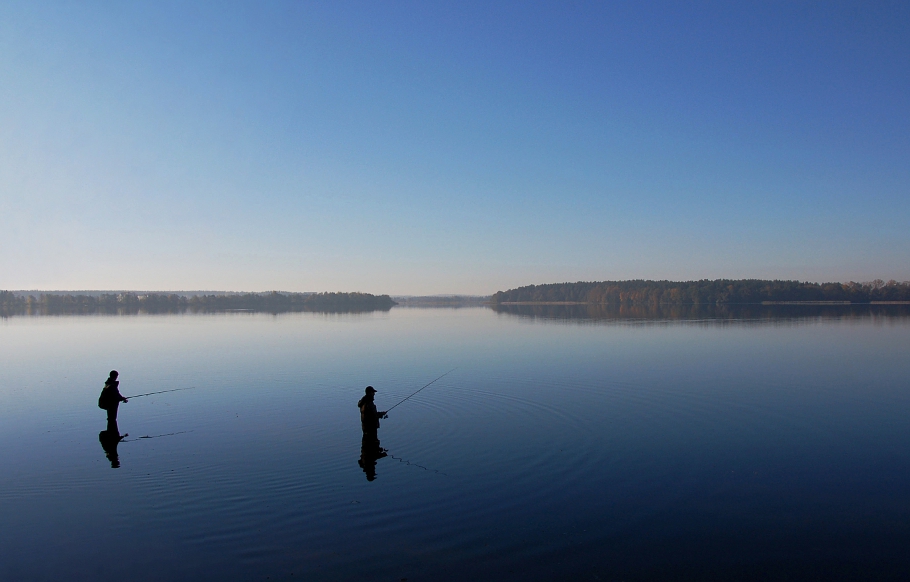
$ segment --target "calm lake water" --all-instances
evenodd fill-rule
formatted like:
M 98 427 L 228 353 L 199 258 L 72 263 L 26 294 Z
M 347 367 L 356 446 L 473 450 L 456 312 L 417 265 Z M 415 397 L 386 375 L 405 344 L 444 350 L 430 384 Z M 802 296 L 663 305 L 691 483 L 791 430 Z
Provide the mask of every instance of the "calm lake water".
M 133 316 L 13 317 L 0 322 L 0 580 L 603 580 L 910 580 L 910 318 L 905 307 L 800 309 L 783 307 L 618 313 L 562 308 L 401 309 L 365 314 L 248 314 Z M 375 460 L 375 481 L 366 479 L 357 401 L 370 383 L 383 410 L 455 366 L 455 370 L 395 409 L 378 433 L 387 456 Z M 194 387 L 132 400 L 120 407 L 118 469 L 98 441 L 107 424 L 96 400 L 110 369 L 119 369 L 123 395 Z

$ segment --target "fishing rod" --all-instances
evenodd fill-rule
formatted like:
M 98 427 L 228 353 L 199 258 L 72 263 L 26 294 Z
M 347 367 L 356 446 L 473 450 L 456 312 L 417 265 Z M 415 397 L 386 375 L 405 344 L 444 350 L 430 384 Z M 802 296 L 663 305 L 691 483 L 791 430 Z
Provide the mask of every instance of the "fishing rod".
M 458 369 L 458 367 L 456 367 L 428 383 L 390 408 L 386 411 L 386 415 L 393 409 L 407 400 L 429 386 L 445 376 Z
M 155 392 L 123 397 L 128 399 L 133 398 L 142 397 L 152 395 L 185 390 L 193 389 L 196 387 L 190 387 L 186 388 L 181 388 L 169 390 Z

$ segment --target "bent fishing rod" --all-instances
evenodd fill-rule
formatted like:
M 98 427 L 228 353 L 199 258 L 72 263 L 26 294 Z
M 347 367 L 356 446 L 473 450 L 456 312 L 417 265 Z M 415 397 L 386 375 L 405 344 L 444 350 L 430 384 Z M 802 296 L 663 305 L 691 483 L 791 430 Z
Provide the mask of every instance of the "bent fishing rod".
M 458 369 L 458 367 L 456 367 L 433 380 L 422 387 L 396 404 L 387 410 L 384 415 L 386 415 L 393 409 L 421 391 L 434 383 L 452 372 Z
M 128 396 L 123 397 L 125 398 L 135 398 L 159 394 L 185 390 L 194 389 L 195 387 L 180 388 L 169 390 L 154 392 L 136 395 Z

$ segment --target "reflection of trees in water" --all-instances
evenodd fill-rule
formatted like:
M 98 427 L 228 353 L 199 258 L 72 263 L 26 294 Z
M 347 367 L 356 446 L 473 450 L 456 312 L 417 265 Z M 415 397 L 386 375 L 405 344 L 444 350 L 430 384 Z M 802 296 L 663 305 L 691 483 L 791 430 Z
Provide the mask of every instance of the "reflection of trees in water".
M 211 313 L 231 311 L 244 311 L 273 313 L 300 312 L 358 313 L 390 309 L 396 303 L 387 295 L 377 296 L 364 293 L 262 293 L 183 296 L 175 294 L 157 294 L 115 293 L 92 295 L 48 294 L 21 296 L 5 291 L 0 291 L 0 316 L 27 315 L 107 314 L 114 315 L 198 313 Z
M 862 320 L 880 318 L 910 318 L 910 305 L 859 305 L 855 304 L 833 305 L 685 305 L 675 304 L 653 305 L 553 305 L 538 304 L 534 305 L 492 305 L 495 312 L 524 318 L 563 321 L 619 323 L 700 322 L 738 322 L 762 324 L 767 323 L 818 319 L 851 319 Z

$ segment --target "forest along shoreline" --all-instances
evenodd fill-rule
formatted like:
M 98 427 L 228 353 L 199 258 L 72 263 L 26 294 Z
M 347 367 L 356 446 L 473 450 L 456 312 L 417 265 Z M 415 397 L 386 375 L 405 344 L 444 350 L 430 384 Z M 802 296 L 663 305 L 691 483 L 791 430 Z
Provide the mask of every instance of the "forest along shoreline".
M 265 293 L 209 293 L 201 292 L 189 294 L 142 292 L 88 292 L 76 294 L 65 292 L 45 292 L 38 294 L 23 292 L 0 291 L 0 316 L 33 315 L 105 314 L 118 315 L 197 313 L 211 313 L 237 311 L 266 312 L 275 314 L 289 312 L 343 312 L 351 313 L 377 311 L 387 311 L 397 304 L 389 295 L 374 295 L 367 293 L 290 293 L 274 291 Z
M 561 283 L 525 286 L 495 293 L 491 298 L 492 305 L 658 305 L 663 304 L 674 305 L 692 304 L 699 305 L 722 304 L 806 305 L 867 304 L 910 304 L 910 281 L 903 282 L 878 280 L 861 283 L 818 283 L 794 281 L 749 279 L 739 280 L 718 279 L 680 282 L 643 280 Z

